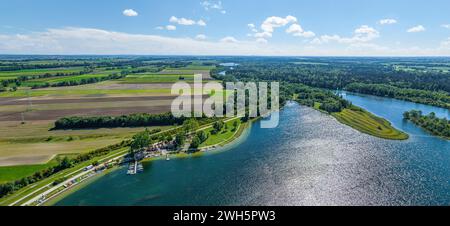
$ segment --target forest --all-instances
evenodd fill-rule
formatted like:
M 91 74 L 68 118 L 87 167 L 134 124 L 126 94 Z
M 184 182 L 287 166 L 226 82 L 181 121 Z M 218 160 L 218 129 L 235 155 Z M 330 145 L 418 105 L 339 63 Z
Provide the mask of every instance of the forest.
M 434 135 L 443 137 L 447 139 L 450 139 L 450 120 L 449 120 L 445 118 L 439 118 L 435 116 L 437 115 L 433 112 L 427 115 L 423 115 L 422 111 L 412 110 L 404 113 L 403 116 L 405 120 L 408 120 L 419 126 Z
M 241 80 L 251 80 L 284 81 L 290 83 L 300 83 L 308 86 L 333 90 L 345 90 L 380 96 L 389 97 L 442 107 L 450 109 L 450 76 L 448 71 L 450 63 L 447 58 L 433 58 L 433 64 L 424 59 L 417 60 L 413 58 L 404 59 L 390 58 L 305 58 L 301 59 L 291 58 L 262 58 L 242 59 L 235 61 L 240 65 L 232 68 L 222 66 L 213 71 L 214 77 L 228 81 Z M 217 73 L 226 71 L 226 75 Z M 426 69 L 415 69 L 419 66 Z

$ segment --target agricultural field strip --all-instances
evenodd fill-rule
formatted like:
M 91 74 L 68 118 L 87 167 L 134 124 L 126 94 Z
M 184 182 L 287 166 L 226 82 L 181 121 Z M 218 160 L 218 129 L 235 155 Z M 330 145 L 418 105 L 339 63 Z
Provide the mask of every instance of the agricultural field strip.
M 61 68 L 41 69 L 30 69 L 14 71 L 0 71 L 0 77 L 13 77 L 26 76 L 43 75 L 49 73 L 49 74 L 66 73 L 70 73 L 79 72 L 85 69 L 83 68 L 85 67 L 75 67 L 71 68 Z
M 50 188 L 39 195 L 32 198 L 25 202 L 20 205 L 22 206 L 26 206 L 31 204 L 35 202 L 41 197 L 46 195 L 58 189 L 71 181 L 81 177 L 94 171 L 95 169 L 96 168 L 91 168 L 93 169 L 85 170 L 80 173 L 75 175 L 61 183 L 57 185 Z M 111 160 L 115 160 L 123 157 L 125 155 L 121 153 L 123 153 L 124 152 L 116 154 L 119 155 L 112 158 L 111 159 Z M 103 162 L 106 159 L 110 159 L 105 157 L 104 159 L 100 160 L 99 161 L 99 162 Z M 125 151 L 125 153 L 128 153 L 128 151 Z
M 95 149 L 110 145 L 110 144 L 119 142 L 126 137 L 104 137 L 100 139 L 78 140 L 67 142 L 51 142 L 29 143 L 11 143 L 1 144 L 1 155 L 0 162 L 2 166 L 25 165 L 29 165 L 42 164 L 48 162 L 56 154 L 79 153 L 84 153 L 89 151 Z
M 141 101 L 124 101 L 102 102 L 83 102 L 79 104 L 68 103 L 66 104 L 62 103 L 52 104 L 43 104 L 21 105 L 14 105 L 0 106 L 0 112 L 17 112 L 32 111 L 55 110 L 82 109 L 103 108 L 131 107 L 144 107 L 161 106 L 165 106 L 170 105 L 173 99 L 169 99 L 165 100 Z
M 124 95 L 124 96 L 132 94 L 170 94 L 172 89 L 154 89 L 150 90 L 140 89 L 133 90 L 127 89 L 40 89 L 38 90 L 33 90 L 29 91 L 23 90 L 19 90 L 15 92 L 6 92 L 0 93 L 0 97 L 27 97 L 48 96 L 50 95 L 58 97 L 58 96 L 81 95 L 106 95 L 110 94 L 117 95 Z
M 20 99 L 16 98 L 12 99 L 5 99 L 3 102 L 0 97 L 0 105 L 28 105 L 31 101 L 33 105 L 36 104 L 54 104 L 77 103 L 81 103 L 90 102 L 88 103 L 97 102 L 111 102 L 134 101 L 143 101 L 172 100 L 178 96 L 175 95 L 163 95 L 159 96 L 135 96 L 113 97 L 103 97 L 97 98 L 93 97 L 73 98 L 30 98 L 32 99 L 24 98 Z
M 84 165 L 86 164 L 80 164 L 80 166 L 76 167 L 75 170 L 71 171 L 69 170 L 65 172 L 63 171 L 58 173 L 47 179 L 41 182 L 41 184 L 35 185 L 34 187 L 38 186 L 40 187 L 36 190 L 26 195 L 21 197 L 17 200 L 10 204 L 9 205 L 9 206 L 13 206 L 19 203 L 23 200 L 44 189 L 49 187 L 49 186 L 53 184 L 53 180 L 50 180 L 50 178 L 63 176 L 66 177 L 73 175 L 79 172 L 84 170 Z M 123 157 L 122 153 L 126 152 L 127 153 L 129 151 L 121 151 L 121 152 L 110 155 L 98 160 L 99 162 L 104 161 L 112 157 Z M 43 185 L 42 184 L 42 183 L 43 182 L 47 183 Z M 36 195 L 37 198 L 41 195 Z M 50 184 L 46 182 L 51 181 Z M 65 183 L 60 183 L 63 184 Z

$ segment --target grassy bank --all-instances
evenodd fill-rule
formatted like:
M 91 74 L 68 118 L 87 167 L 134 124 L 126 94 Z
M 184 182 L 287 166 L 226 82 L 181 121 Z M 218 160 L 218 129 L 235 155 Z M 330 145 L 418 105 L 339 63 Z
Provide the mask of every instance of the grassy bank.
M 214 134 L 211 132 L 215 129 L 213 128 L 209 128 L 204 131 L 208 134 L 208 139 L 200 145 L 200 148 L 202 148 L 217 145 L 223 143 L 232 138 L 233 138 L 239 129 L 241 125 L 240 118 L 232 120 L 226 122 L 225 124 L 225 128 L 224 130 L 217 133 L 218 134 Z M 237 128 L 234 128 L 233 123 L 237 121 Z
M 409 137 L 407 134 L 396 129 L 391 125 L 391 123 L 384 119 L 376 116 L 365 110 L 358 107 L 353 106 L 352 108 L 345 109 L 338 113 L 331 113 L 338 121 L 351 127 L 361 132 L 377 137 L 385 139 L 396 140 L 405 140 Z

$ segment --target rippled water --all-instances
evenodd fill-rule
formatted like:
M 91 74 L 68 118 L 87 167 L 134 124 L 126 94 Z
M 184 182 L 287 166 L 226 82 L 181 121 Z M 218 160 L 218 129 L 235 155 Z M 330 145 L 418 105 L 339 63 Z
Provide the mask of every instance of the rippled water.
M 447 110 L 390 99 L 347 94 L 346 98 L 354 103 L 390 120 L 396 127 L 411 134 L 411 139 L 404 141 L 393 141 L 376 138 L 358 132 L 337 122 L 334 118 L 311 109 L 294 104 L 287 106 L 281 113 L 280 127 L 273 129 L 261 129 L 258 122 L 253 125 L 247 139 L 237 146 L 227 151 L 195 158 L 175 159 L 168 161 L 154 161 L 146 164 L 144 173 L 134 176 L 125 175 L 126 169 L 121 169 L 107 175 L 60 201 L 57 205 L 450 205 L 450 142 L 439 138 L 429 136 L 419 128 L 401 119 L 403 111 L 415 108 L 425 112 L 434 111 L 441 117 L 450 115 Z

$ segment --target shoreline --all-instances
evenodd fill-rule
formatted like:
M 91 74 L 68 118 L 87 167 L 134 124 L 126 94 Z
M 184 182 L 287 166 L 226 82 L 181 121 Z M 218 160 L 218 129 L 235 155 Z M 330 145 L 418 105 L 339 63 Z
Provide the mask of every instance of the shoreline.
M 260 119 L 259 118 L 255 118 L 241 125 L 235 135 L 231 136 L 230 140 L 225 141 L 225 143 L 211 149 L 203 150 L 191 154 L 183 153 L 169 154 L 170 159 L 179 159 L 197 157 L 212 154 L 218 154 L 222 152 L 227 151 L 238 145 L 242 142 L 245 141 L 249 134 L 253 123 Z M 60 201 L 81 189 L 85 187 L 106 175 L 120 169 L 122 166 L 116 166 L 95 175 L 59 193 L 45 201 L 39 206 L 53 206 Z M 160 156 L 156 157 L 151 157 L 140 161 L 143 163 L 154 161 L 161 161 L 165 160 L 165 156 Z

